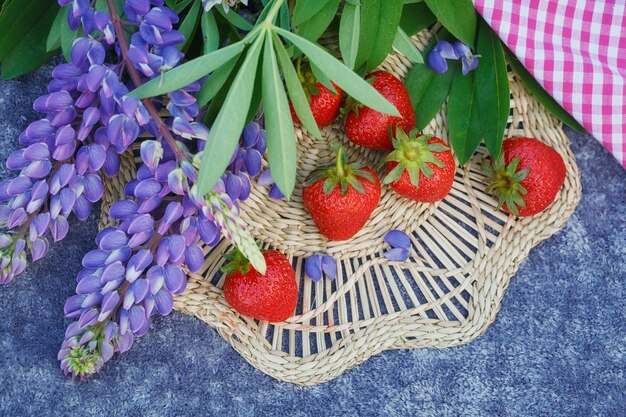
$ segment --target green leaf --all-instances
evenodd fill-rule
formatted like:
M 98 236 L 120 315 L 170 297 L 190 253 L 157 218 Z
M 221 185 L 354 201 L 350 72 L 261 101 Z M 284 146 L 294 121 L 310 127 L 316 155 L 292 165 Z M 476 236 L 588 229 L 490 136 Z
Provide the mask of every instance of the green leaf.
M 510 110 L 510 91 L 508 82 L 507 67 L 501 42 L 498 37 L 485 22 L 481 19 L 478 36 L 477 47 L 477 52 L 481 57 L 475 72 L 476 89 L 480 92 L 480 99 L 478 103 L 481 119 L 482 133 L 486 146 L 493 157 L 497 158 L 501 151 L 503 137 Z
M 177 14 L 180 14 L 193 0 L 183 0 L 177 2 L 173 9 Z
M 311 41 L 315 41 L 326 31 L 336 15 L 339 7 L 340 0 L 329 0 L 319 12 L 310 19 L 300 25 L 298 29 L 298 35 L 299 35 Z M 308 3 L 312 3 L 310 0 Z
M 252 94 L 263 41 L 264 35 L 256 39 L 247 52 L 246 56 L 229 90 L 225 100 L 217 117 L 211 128 L 204 150 L 197 184 L 200 195 L 204 195 L 209 191 L 224 172 L 232 156 L 244 127 L 246 116 L 251 103 Z
M 31 0 L 27 2 L 21 1 L 13 1 L 9 2 L 4 5 L 0 14 L 0 34 L 0 61 L 3 61 L 23 40 L 30 32 L 37 32 L 37 36 L 44 28 L 47 36 L 51 27 L 59 7 L 57 3 L 49 0 Z M 45 50 L 46 36 L 41 44 L 43 44 Z M 54 13 L 52 19 L 48 18 L 51 13 Z
M 450 90 L 448 105 L 448 122 L 450 142 L 461 165 L 464 165 L 471 157 L 481 141 L 481 124 L 477 101 L 477 93 L 482 94 L 477 91 L 477 87 L 474 78 L 475 74 L 471 72 L 467 75 L 454 77 Z
M 420 2 L 413 4 L 409 4 L 405 3 L 400 21 L 400 26 L 409 36 L 413 36 L 437 21 L 437 19 L 430 10 L 427 5 L 420 0 Z
M 334 94 L 337 94 L 337 92 L 329 77 L 314 63 L 310 63 L 310 67 L 317 81 L 319 82 L 328 89 Z
M 33 21 L 30 29 L 8 53 L 2 62 L 2 77 L 5 79 L 10 79 L 27 73 L 39 67 L 48 61 L 54 54 L 46 51 L 46 40 L 51 26 L 58 12 L 58 8 L 54 5 L 45 9 L 45 14 Z
M 203 13 L 201 19 L 201 25 L 203 37 L 204 55 L 214 51 L 218 49 L 219 45 L 220 37 L 218 27 L 214 16 L 212 12 Z
M 154 79 L 132 91 L 130 95 L 134 96 L 141 99 L 148 97 L 153 97 L 177 90 L 194 82 L 219 68 L 241 53 L 246 46 L 244 42 L 238 42 L 236 43 L 197 58 L 164 73 L 163 77 L 159 77 Z
M 60 37 L 61 42 L 61 46 L 62 52 L 66 61 L 70 63 L 71 54 L 71 50 L 74 42 L 79 36 L 82 32 L 82 29 L 80 28 L 76 31 L 72 31 L 67 24 L 62 25 Z M 71 5 L 65 7 L 64 21 L 67 22 L 67 17 L 70 10 Z
M 401 27 L 398 27 L 396 35 L 394 40 L 393 45 L 397 50 L 411 61 L 415 63 L 422 64 L 424 63 L 424 59 L 419 51 L 408 35 L 403 31 Z
M 457 38 L 468 45 L 473 46 L 476 29 L 476 12 L 473 5 L 472 0 L 424 0 L 432 12 L 446 29 Z
M 213 99 L 216 95 L 225 85 L 240 57 L 234 57 L 212 73 L 203 84 L 197 96 L 198 103 L 200 107 L 204 107 L 209 101 Z
M 380 112 L 396 116 L 400 116 L 398 110 L 368 83 L 335 58 L 319 46 L 297 35 L 283 29 L 274 27 L 274 30 L 282 36 L 290 41 L 306 55 L 312 63 L 316 65 L 325 73 L 341 88 L 348 94 L 364 105 Z
M 237 28 L 245 31 L 249 31 L 253 29 L 253 25 L 240 15 L 233 11 L 226 13 L 222 7 L 215 7 L 214 9 L 218 11 L 221 15 L 225 19 L 231 24 Z
M 423 130 L 438 113 L 446 99 L 448 95 L 453 78 L 460 76 L 459 67 L 457 63 L 450 63 L 449 69 L 446 73 L 440 74 L 436 73 L 426 65 L 416 65 L 409 73 L 405 82 L 416 116 L 416 129 Z
M 50 52 L 57 49 L 61 47 L 61 31 L 63 26 L 67 25 L 66 14 L 65 8 L 60 8 L 58 11 L 47 38 L 46 45 L 46 51 Z
M 265 108 L 273 110 L 265 112 L 264 116 L 267 135 L 267 142 L 268 160 L 273 177 L 280 191 L 289 199 L 295 186 L 296 170 L 296 145 L 293 121 L 290 112 L 287 98 L 280 75 L 272 40 L 268 34 L 265 39 L 263 66 L 263 101 Z
M 302 1 L 296 2 L 293 14 L 292 22 L 293 26 L 299 26 L 299 25 L 315 16 L 330 0 L 319 0 L 315 1 Z
M 526 69 L 521 63 L 511 52 L 507 50 L 508 62 L 518 78 L 521 79 L 525 86 L 538 101 L 558 119 L 580 133 L 585 133 L 585 128 L 578 123 L 566 110 L 562 108 L 559 104 L 535 79 Z
M 278 37 L 274 33 L 274 45 L 277 57 L 283 72 L 285 82 L 292 105 L 302 124 L 313 136 L 321 140 L 321 134 L 313 116 L 311 111 L 310 106 L 298 77 L 295 69 L 284 46 Z
M 198 19 L 200 17 L 201 5 L 201 0 L 195 0 L 191 8 L 188 12 L 185 18 L 180 25 L 178 30 L 184 35 L 185 39 L 184 43 L 178 45 L 178 48 L 182 51 L 186 51 L 190 44 L 193 39 L 193 35 L 197 27 Z
M 344 62 L 350 69 L 354 69 L 357 56 L 360 33 L 360 5 L 354 5 L 347 3 L 344 8 L 340 23 L 339 38 L 339 43 L 342 56 Z
M 361 9 L 361 27 L 359 45 L 355 67 L 360 68 L 363 64 L 367 64 L 367 69 L 371 69 L 375 68 L 382 63 L 391 50 L 396 33 L 397 28 L 399 24 L 403 6 L 403 0 L 368 0 L 362 2 Z

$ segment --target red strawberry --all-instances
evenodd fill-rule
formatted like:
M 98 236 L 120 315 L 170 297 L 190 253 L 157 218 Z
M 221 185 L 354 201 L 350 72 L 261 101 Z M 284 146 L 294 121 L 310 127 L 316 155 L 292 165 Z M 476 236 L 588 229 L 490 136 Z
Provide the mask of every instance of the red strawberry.
M 391 185 L 392 189 L 406 198 L 420 202 L 431 203 L 445 198 L 452 188 L 455 172 L 455 163 L 451 151 L 441 139 L 433 136 L 419 134 L 413 130 L 408 137 L 402 129 L 397 129 L 397 135 L 393 142 L 395 150 L 386 159 L 386 167 L 387 175 L 383 182 Z
M 343 97 L 343 92 L 335 83 L 331 83 L 336 90 L 336 94 L 319 82 L 314 82 L 314 88 L 304 86 L 309 100 L 310 109 L 319 128 L 325 127 L 329 125 L 337 118 Z M 301 123 L 291 103 L 290 104 L 291 114 L 295 124 L 301 124 Z
M 499 205 L 507 211 L 517 216 L 531 216 L 544 210 L 552 203 L 557 193 L 565 181 L 566 171 L 564 162 L 560 154 L 552 148 L 535 139 L 529 138 L 513 138 L 503 141 L 503 149 L 504 161 L 501 156 L 495 163 L 487 163 L 483 165 L 483 169 L 488 176 L 485 180 L 489 185 L 486 190 L 492 191 L 499 200 Z
M 346 120 L 345 131 L 348 138 L 354 143 L 368 148 L 380 150 L 393 150 L 390 134 L 395 137 L 395 130 L 397 126 L 408 132 L 414 128 L 415 122 L 415 114 L 407 90 L 401 81 L 386 71 L 376 71 L 368 75 L 367 79 L 373 78 L 373 87 L 377 90 L 390 102 L 397 108 L 402 117 L 397 117 L 381 113 L 370 108 L 366 107 L 350 109 Z
M 360 163 L 348 164 L 347 157 L 341 147 L 337 150 L 337 161 L 335 165 L 329 165 L 320 167 L 307 178 L 303 192 L 304 204 L 322 234 L 330 240 L 345 240 L 351 238 L 364 226 L 380 199 L 381 192 L 380 183 L 374 171 Z
M 294 269 L 284 255 L 277 251 L 269 250 L 262 253 L 267 266 L 266 274 L 261 274 L 253 268 L 239 250 L 235 249 L 225 257 L 231 261 L 222 270 L 227 273 L 223 289 L 226 301 L 239 313 L 252 318 L 274 322 L 280 322 L 285 320 L 293 314 L 296 307 L 298 295 Z

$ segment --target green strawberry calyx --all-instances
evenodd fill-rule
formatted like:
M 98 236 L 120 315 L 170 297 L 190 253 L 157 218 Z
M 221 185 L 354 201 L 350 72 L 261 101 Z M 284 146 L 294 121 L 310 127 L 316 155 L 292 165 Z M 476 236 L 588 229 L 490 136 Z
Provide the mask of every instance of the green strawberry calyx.
M 499 204 L 498 209 L 502 208 L 505 203 L 509 212 L 519 217 L 519 212 L 518 207 L 527 207 L 522 196 L 527 194 L 528 191 L 520 183 L 528 176 L 530 169 L 528 168 L 518 171 L 518 167 L 520 162 L 520 158 L 514 158 L 506 167 L 502 155 L 493 162 L 485 160 L 482 165 L 482 170 L 486 177 L 483 181 L 488 184 L 486 188 L 486 192 L 491 192 L 498 200 Z
M 397 164 L 386 176 L 383 181 L 384 184 L 388 184 L 398 181 L 406 170 L 408 172 L 411 184 L 419 188 L 419 183 L 420 173 L 423 173 L 426 178 L 431 178 L 434 174 L 433 170 L 427 163 L 431 163 L 440 168 L 444 168 L 445 164 L 434 154 L 448 150 L 449 148 L 439 143 L 433 143 L 429 144 L 428 140 L 434 136 L 421 134 L 416 130 L 411 131 L 408 135 L 399 127 L 396 130 L 396 137 L 392 139 L 394 150 L 387 157 L 384 162 L 397 162 Z
M 336 187 L 340 186 L 341 193 L 344 197 L 351 187 L 361 194 L 365 194 L 365 190 L 359 179 L 360 177 L 376 185 L 375 177 L 368 171 L 363 168 L 367 167 L 362 162 L 348 163 L 348 158 L 344 148 L 335 143 L 333 146 L 336 154 L 336 163 L 322 166 L 311 173 L 305 182 L 304 186 L 309 186 L 319 181 L 324 179 L 323 192 L 327 195 L 333 192 Z
M 227 262 L 220 268 L 221 272 L 227 274 L 231 274 L 237 272 L 241 272 L 243 276 L 249 272 L 252 266 L 250 262 L 240 250 L 236 246 L 230 251 L 223 255 Z
M 314 72 L 309 64 L 302 64 L 302 57 L 299 57 L 296 62 L 296 70 L 299 81 L 303 88 L 306 97 L 308 102 L 310 103 L 312 96 L 318 96 L 321 92 L 317 84 L 318 80 Z M 333 94 L 337 94 L 337 92 L 332 85 L 330 86 L 334 88 L 328 88 Z

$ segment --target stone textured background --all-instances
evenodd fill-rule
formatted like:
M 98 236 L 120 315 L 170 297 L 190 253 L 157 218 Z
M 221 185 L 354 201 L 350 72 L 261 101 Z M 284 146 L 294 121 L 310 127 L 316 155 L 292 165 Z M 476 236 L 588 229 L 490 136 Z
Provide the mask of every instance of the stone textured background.
M 83 223 L 73 222 L 67 239 L 53 246 L 46 259 L 32 265 L 9 286 L 0 288 L 0 416 L 78 416 L 263 415 L 312 416 L 324 415 L 527 416 L 625 416 L 626 407 L 626 172 L 593 138 L 567 131 L 582 172 L 583 197 L 579 207 L 563 230 L 534 249 L 508 287 L 498 318 L 485 335 L 468 345 L 451 349 L 384 352 L 328 384 L 306 389 L 275 381 L 248 365 L 217 333 L 198 320 L 175 312 L 169 317 L 156 319 L 151 330 L 129 352 L 110 361 L 99 375 L 86 382 L 72 382 L 61 375 L 56 356 L 64 334 L 63 303 L 73 293 L 82 255 L 94 245 L 98 212 Z M 35 97 L 44 92 L 50 73 L 49 67 L 16 81 L 0 82 L 0 158 L 2 162 L 17 145 L 18 134 L 37 116 L 31 106 Z M 0 178 L 11 175 L 1 163 Z

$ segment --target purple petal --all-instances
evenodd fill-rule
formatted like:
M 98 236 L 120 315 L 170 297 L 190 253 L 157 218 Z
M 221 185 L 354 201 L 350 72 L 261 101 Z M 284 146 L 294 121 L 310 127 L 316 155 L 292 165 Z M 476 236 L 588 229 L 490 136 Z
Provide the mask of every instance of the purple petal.
M 65 217 L 59 216 L 51 221 L 50 226 L 51 233 L 55 242 L 63 239 L 67 234 L 69 229 L 69 225 Z
M 305 259 L 305 269 L 306 275 L 310 278 L 315 282 L 320 281 L 322 277 L 321 260 L 321 255 L 312 255 Z
M 114 250 L 119 249 L 127 245 L 128 239 L 125 233 L 119 229 L 115 231 L 108 234 L 104 237 L 100 243 L 100 249 L 105 250 Z
M 284 198 L 284 195 L 276 185 L 273 185 L 268 194 L 270 198 L 275 199 L 280 199 Z
M 65 187 L 76 175 L 75 167 L 74 164 L 63 164 L 53 176 L 50 182 L 50 193 L 55 195 L 59 192 L 61 188 Z
M 121 220 L 129 218 L 133 216 L 137 213 L 137 206 L 135 202 L 130 200 L 122 200 L 116 202 L 112 204 L 109 210 L 109 214 L 112 218 L 116 219 Z
M 142 249 L 132 256 L 128 263 L 126 273 L 126 279 L 130 282 L 135 281 L 143 272 L 146 268 L 152 264 L 153 260 L 153 256 L 151 252 L 146 249 Z
M 10 154 L 6 162 L 6 167 L 11 170 L 18 170 L 23 168 L 29 165 L 29 160 L 26 160 L 24 157 L 25 150 L 21 149 L 15 151 Z M 45 146 L 47 150 L 47 145 L 43 144 L 41 145 Z
M 389 250 L 384 253 L 385 256 L 388 260 L 396 262 L 402 262 L 406 261 L 409 257 L 409 250 L 404 248 L 395 248 L 390 250 Z
M 168 315 L 171 311 L 173 307 L 173 298 L 170 292 L 165 289 L 162 289 L 155 294 L 155 301 L 157 309 L 161 315 Z
M 254 147 L 257 143 L 259 139 L 259 135 L 261 129 L 259 124 L 255 122 L 250 122 L 245 128 L 243 132 L 243 143 L 246 148 L 250 148 Z
M 159 225 L 158 231 L 161 235 L 165 235 L 168 228 L 175 222 L 182 217 L 183 213 L 183 208 L 181 203 L 175 201 L 169 203 L 166 208 L 165 213 Z
M 244 160 L 246 169 L 249 175 L 253 177 L 259 174 L 261 167 L 261 160 L 262 158 L 260 152 L 255 149 L 250 149 L 245 152 Z
M 203 242 L 207 244 L 211 244 L 216 238 L 219 234 L 219 230 L 215 223 L 210 221 L 198 221 L 197 226 L 198 232 Z
M 90 308 L 100 304 L 103 298 L 102 294 L 98 292 L 94 293 L 92 293 L 88 295 L 87 296 L 83 302 L 81 306 L 83 308 Z
M 116 350 L 120 353 L 123 353 L 129 350 L 132 346 L 134 339 L 132 333 L 128 332 L 124 333 L 126 334 L 120 334 L 119 338 L 117 340 Z
M 114 322 L 108 322 L 105 327 L 105 334 L 104 341 L 108 343 L 109 342 L 116 336 L 118 329 L 118 325 Z
M 122 308 L 119 312 L 119 331 L 121 335 L 126 334 L 129 328 L 129 311 L 128 309 Z
M 181 288 L 182 288 L 186 285 L 185 275 L 181 268 L 177 266 L 169 264 L 164 265 L 164 272 L 165 284 L 169 291 L 176 294 L 182 292 Z
M 269 169 L 266 169 L 266 170 L 262 172 L 257 181 L 258 185 L 262 186 L 266 186 L 273 185 L 275 182 Z
M 387 232 L 383 240 L 393 248 L 399 248 L 410 249 L 411 245 L 409 236 L 405 233 L 399 230 L 392 230 Z
M 152 231 L 154 227 L 154 221 L 152 217 L 148 214 L 143 214 L 136 217 L 130 222 L 127 233 L 130 235 L 142 232 Z
M 60 197 L 59 198 L 61 209 L 61 214 L 65 217 L 70 213 L 74 206 L 76 201 L 76 195 L 71 189 L 67 188 L 63 188 L 60 192 L 56 197 Z
M 41 161 L 36 161 L 32 162 L 26 167 L 22 170 L 21 174 L 29 177 L 34 179 L 38 179 L 46 177 L 52 169 L 52 163 L 48 160 L 43 160 Z
M 39 238 L 31 242 L 31 256 L 33 261 L 36 261 L 44 257 L 47 253 L 49 249 L 49 245 L 48 241 L 44 238 Z
M 11 213 L 8 220 L 8 229 L 12 229 L 25 223 L 28 217 L 28 215 L 24 208 L 18 208 Z
M 107 149 L 106 154 L 106 158 L 104 163 L 103 168 L 106 174 L 110 176 L 115 176 L 119 170 L 120 166 L 120 162 L 118 154 L 112 149 Z
M 73 211 L 77 218 L 82 221 L 87 219 L 91 213 L 92 203 L 84 196 L 86 195 L 82 195 L 77 198 L 74 206 Z
M 130 289 L 133 291 L 135 299 L 135 303 L 139 303 L 143 301 L 148 294 L 149 290 L 149 285 L 147 279 L 138 279 L 132 284 Z
M 92 250 L 86 254 L 83 258 L 82 263 L 83 267 L 90 269 L 96 269 L 101 267 L 105 265 L 105 262 L 109 254 L 107 252 L 100 250 Z
M 83 178 L 83 182 L 85 189 L 84 194 L 88 201 L 93 203 L 99 201 L 103 194 L 104 188 L 101 178 L 99 174 L 92 173 L 84 176 Z
M 441 74 L 446 72 L 448 68 L 447 61 L 440 55 L 436 49 L 433 49 L 429 54 L 427 60 L 428 64 L 431 69 L 437 73 Z
M 139 182 L 139 183 L 135 189 L 135 197 L 142 199 L 146 199 L 155 196 L 160 192 L 162 188 L 160 183 L 154 179 L 150 178 Z
M 98 311 L 95 309 L 89 309 L 91 310 L 86 310 L 82 313 L 80 318 L 79 321 L 79 326 L 84 329 L 86 327 L 95 323 L 96 323 L 98 316 Z
M 195 273 L 199 272 L 202 268 L 204 264 L 204 254 L 201 248 L 197 245 L 190 245 L 185 252 L 185 263 L 191 272 Z
M 124 266 L 121 261 L 117 261 L 110 264 L 106 266 L 102 272 L 100 279 L 103 283 L 107 283 L 111 281 L 115 281 L 119 280 L 123 278 L 126 272 L 126 268 Z
M 172 235 L 168 237 L 169 241 L 168 243 L 169 257 L 170 262 L 177 264 L 182 261 L 186 247 L 185 243 L 185 239 L 180 235 Z
M 108 312 L 114 309 L 118 304 L 120 300 L 120 296 L 118 292 L 117 291 L 113 291 L 104 295 L 102 302 L 102 306 L 101 308 L 102 312 Z
M 321 265 L 322 269 L 325 274 L 331 281 L 335 279 L 337 271 L 337 266 L 335 261 L 333 257 L 329 255 L 324 255 L 323 257 L 322 255 Z
M 84 295 L 92 293 L 98 291 L 102 287 L 102 283 L 99 277 L 94 275 L 83 278 L 77 285 L 76 288 L 76 293 L 80 295 Z
M 162 267 L 156 265 L 149 268 L 146 275 L 150 286 L 150 290 L 151 294 L 155 294 L 163 287 L 164 283 L 164 272 Z
M 30 178 L 26 176 L 18 176 L 9 182 L 6 191 L 8 195 L 13 196 L 24 193 L 28 191 L 32 188 L 32 182 Z
M 64 312 L 66 316 L 67 316 L 73 312 L 74 312 L 81 309 L 82 302 L 84 301 L 85 297 L 86 296 L 80 295 L 74 295 L 72 296 L 66 300 L 64 307 Z

